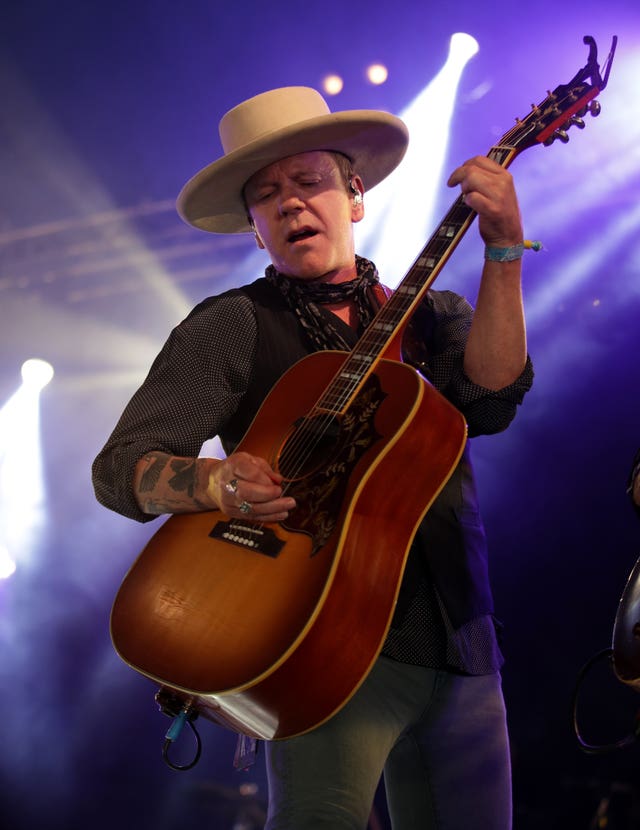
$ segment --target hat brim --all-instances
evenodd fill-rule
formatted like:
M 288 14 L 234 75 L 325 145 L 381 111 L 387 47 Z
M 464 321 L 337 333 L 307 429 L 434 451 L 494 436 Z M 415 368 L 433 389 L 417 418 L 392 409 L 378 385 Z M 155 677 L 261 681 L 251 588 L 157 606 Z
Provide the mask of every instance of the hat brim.
M 263 168 L 283 158 L 300 153 L 321 150 L 340 152 L 351 159 L 355 172 L 362 178 L 365 190 L 369 190 L 384 179 L 402 160 L 408 146 L 408 129 L 402 120 L 386 112 L 362 110 L 333 113 L 314 118 L 268 134 L 218 159 L 201 170 L 185 184 L 177 199 L 177 210 L 183 220 L 199 229 L 215 233 L 242 233 L 251 231 L 242 197 L 242 189 L 250 177 Z

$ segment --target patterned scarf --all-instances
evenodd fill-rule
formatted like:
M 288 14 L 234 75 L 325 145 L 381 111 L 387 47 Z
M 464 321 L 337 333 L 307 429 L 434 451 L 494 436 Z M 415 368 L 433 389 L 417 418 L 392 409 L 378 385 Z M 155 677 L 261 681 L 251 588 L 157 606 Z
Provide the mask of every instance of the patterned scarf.
M 324 315 L 318 306 L 353 300 L 356 306 L 360 323 L 360 332 L 367 327 L 375 315 L 375 310 L 370 301 L 368 287 L 380 281 L 374 263 L 356 255 L 357 277 L 352 281 L 335 284 L 315 283 L 290 278 L 279 273 L 272 264 L 265 271 L 265 278 L 280 291 L 290 308 L 296 315 L 306 333 L 318 350 L 336 349 L 350 351 L 352 347 L 344 338 L 331 321 L 331 315 Z

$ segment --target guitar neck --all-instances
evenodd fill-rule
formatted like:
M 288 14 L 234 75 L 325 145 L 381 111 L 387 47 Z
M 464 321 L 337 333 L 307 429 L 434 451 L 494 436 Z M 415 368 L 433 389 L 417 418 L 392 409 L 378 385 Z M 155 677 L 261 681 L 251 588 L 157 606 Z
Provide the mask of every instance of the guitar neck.
M 404 328 L 475 218 L 476 212 L 467 206 L 461 194 L 454 202 L 443 219 L 389 299 L 381 308 L 345 362 L 341 371 L 327 389 L 318 404 L 318 409 L 335 413 L 344 411 L 362 384 L 393 342 Z M 518 153 L 515 147 L 500 145 L 491 148 L 488 157 L 507 168 Z
M 389 301 L 381 310 L 357 346 L 356 351 L 366 348 L 369 354 L 383 353 L 386 346 L 406 324 L 439 274 L 475 218 L 476 212 L 467 206 L 461 194 L 454 202 L 442 221 L 418 256 Z M 516 148 L 500 145 L 491 149 L 487 156 L 503 167 L 508 167 L 517 154 Z M 383 325 L 377 324 L 379 319 Z
M 384 304 L 319 401 L 316 408 L 334 415 L 344 412 L 380 359 L 397 346 L 404 328 L 473 221 L 475 214 L 459 196 L 416 259 L 388 302 Z M 568 142 L 567 130 L 572 126 L 584 128 L 583 116 L 588 112 L 592 115 L 599 115 L 601 105 L 594 99 L 606 87 L 618 37 L 613 38 L 611 50 L 606 60 L 603 78 L 597 60 L 597 48 L 593 38 L 585 35 L 584 42 L 589 45 L 589 59 L 568 84 L 560 85 L 551 92 L 523 119 L 516 119 L 516 123 L 489 152 L 487 156 L 504 168 L 508 167 L 518 154 L 528 147 L 542 144 L 548 146 L 557 138 L 564 143 Z

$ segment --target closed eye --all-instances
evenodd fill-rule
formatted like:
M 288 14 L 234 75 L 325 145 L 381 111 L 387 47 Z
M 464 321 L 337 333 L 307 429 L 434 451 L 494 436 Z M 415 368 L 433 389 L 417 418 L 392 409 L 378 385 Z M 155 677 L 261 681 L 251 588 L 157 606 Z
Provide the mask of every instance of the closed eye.
M 274 188 L 269 190 L 259 191 L 255 196 L 255 202 L 263 202 L 267 200 L 273 196 L 275 192 Z

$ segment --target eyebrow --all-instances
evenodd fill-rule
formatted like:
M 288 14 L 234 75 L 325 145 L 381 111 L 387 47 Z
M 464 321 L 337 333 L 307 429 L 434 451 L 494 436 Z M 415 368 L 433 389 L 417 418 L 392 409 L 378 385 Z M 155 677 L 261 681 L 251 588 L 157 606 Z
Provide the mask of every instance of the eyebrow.
M 286 174 L 287 178 L 298 179 L 307 176 L 312 176 L 316 175 L 321 176 L 325 176 L 330 173 L 330 171 L 307 167 L 301 167 L 301 168 L 293 170 Z M 256 178 L 256 180 L 248 183 L 255 187 L 272 186 L 278 184 L 278 178 L 277 176 L 273 178 L 268 177 L 262 178 Z M 258 177 L 260 174 L 256 174 Z

